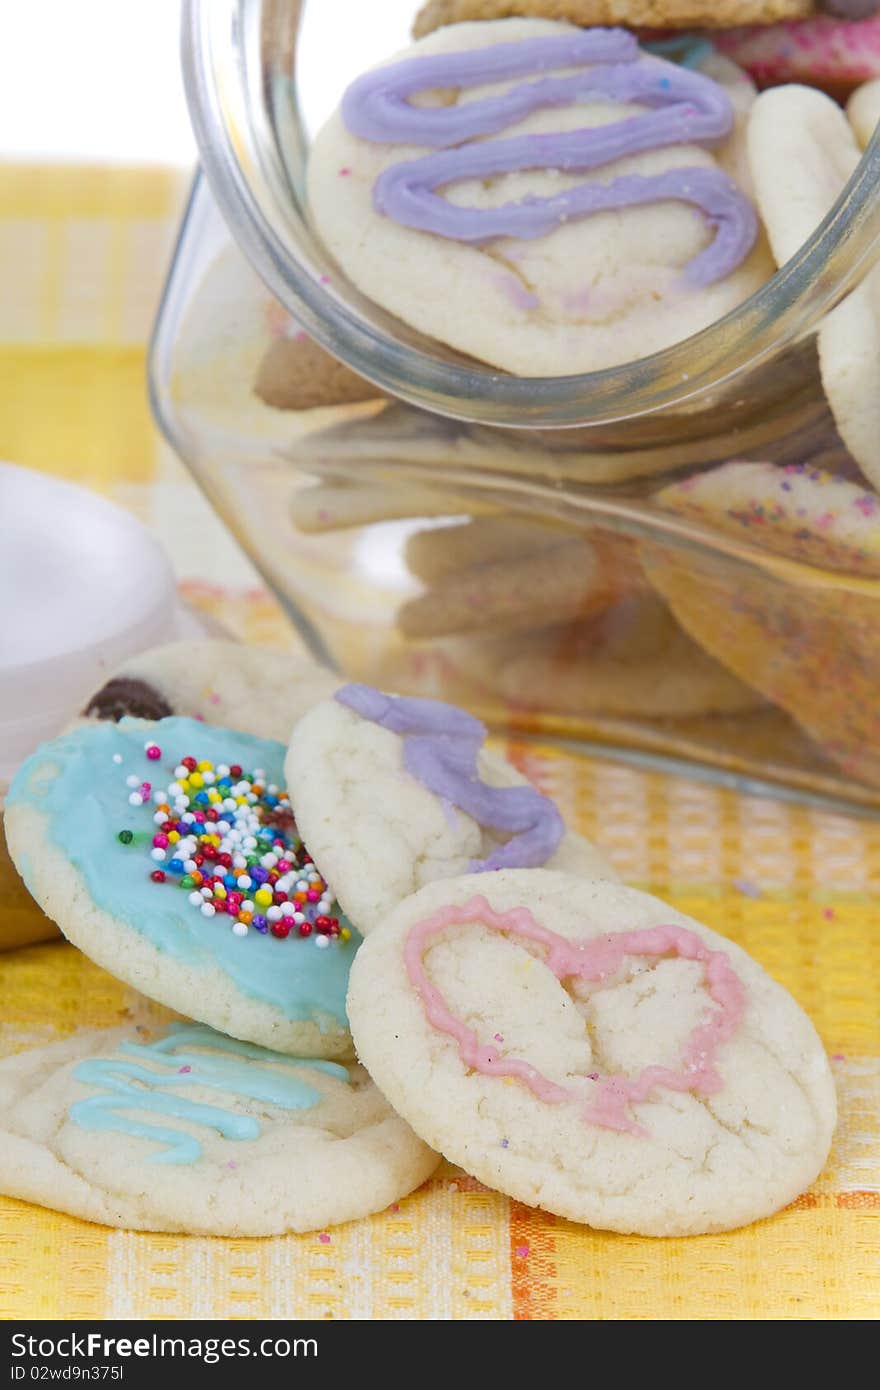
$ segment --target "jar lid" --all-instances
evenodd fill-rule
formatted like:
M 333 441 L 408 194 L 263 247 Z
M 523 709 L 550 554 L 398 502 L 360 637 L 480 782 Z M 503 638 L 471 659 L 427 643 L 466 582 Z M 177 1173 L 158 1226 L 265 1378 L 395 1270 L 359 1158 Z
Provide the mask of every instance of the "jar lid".
M 176 586 L 171 566 L 161 546 L 138 521 L 118 506 L 82 488 L 24 468 L 0 462 L 0 782 L 8 779 L 16 767 L 40 742 L 55 735 L 110 672 L 134 653 L 173 638 L 176 614 Z

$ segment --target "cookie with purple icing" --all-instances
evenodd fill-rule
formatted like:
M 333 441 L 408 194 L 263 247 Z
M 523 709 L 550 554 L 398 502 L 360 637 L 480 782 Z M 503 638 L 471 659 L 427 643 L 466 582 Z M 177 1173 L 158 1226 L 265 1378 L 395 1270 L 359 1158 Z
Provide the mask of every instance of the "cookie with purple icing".
M 736 461 L 664 488 L 656 497 L 658 506 L 735 543 L 728 550 L 715 546 L 686 551 L 646 540 L 640 547 L 646 574 L 686 630 L 711 655 L 785 711 L 854 779 L 880 786 L 880 714 L 876 697 L 880 681 L 880 618 L 874 589 L 880 576 L 880 496 L 814 467 Z
M 316 229 L 343 272 L 362 293 L 421 333 L 476 359 L 520 376 L 544 377 L 600 370 L 658 352 L 721 319 L 773 275 L 773 267 L 749 194 L 741 179 L 742 129 L 737 118 L 743 75 L 730 65 L 735 94 L 708 73 L 648 54 L 625 29 L 585 29 L 541 19 L 498 19 L 446 26 L 354 81 L 312 146 L 308 172 L 308 201 Z
M 470 871 L 490 874 L 497 869 L 548 866 L 589 877 L 613 880 L 617 877 L 593 844 L 567 829 L 557 806 L 498 754 L 484 748 L 486 728 L 464 710 L 434 700 L 390 696 L 365 685 L 342 686 L 333 699 L 320 703 L 299 722 L 291 741 L 284 769 L 297 822 L 321 873 L 330 877 L 341 908 L 362 935 L 374 929 L 401 900 L 425 884 Z

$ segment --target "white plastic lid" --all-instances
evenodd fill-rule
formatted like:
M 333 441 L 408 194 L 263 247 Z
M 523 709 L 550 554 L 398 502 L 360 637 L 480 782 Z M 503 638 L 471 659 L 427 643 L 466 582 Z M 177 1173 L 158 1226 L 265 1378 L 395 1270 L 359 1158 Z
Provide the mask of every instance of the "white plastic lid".
M 87 490 L 26 469 L 0 462 L 0 783 L 8 780 L 17 766 L 40 742 L 55 735 L 116 666 L 135 653 L 174 637 L 176 588 L 171 566 L 162 548 L 141 524 L 122 509 Z

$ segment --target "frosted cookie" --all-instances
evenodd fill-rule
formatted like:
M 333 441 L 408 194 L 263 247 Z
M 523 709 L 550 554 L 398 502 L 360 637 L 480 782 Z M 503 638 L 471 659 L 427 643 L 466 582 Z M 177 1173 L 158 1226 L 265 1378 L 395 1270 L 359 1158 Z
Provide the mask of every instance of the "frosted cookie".
M 880 75 L 880 3 L 876 0 L 824 0 L 807 8 L 807 17 L 779 24 L 721 30 L 711 36 L 721 50 L 749 72 L 762 87 L 795 82 L 820 88 L 837 98 L 844 98 L 858 85 Z
M 854 92 L 847 105 L 846 112 L 861 149 L 866 149 L 880 120 L 880 76 L 876 79 L 865 83 Z
M 579 25 L 619 25 L 660 29 L 671 28 L 726 27 L 749 24 L 764 25 L 803 17 L 814 12 L 813 0 L 428 0 L 414 22 L 413 32 L 417 37 L 426 34 L 441 26 L 471 20 L 485 20 L 522 16 L 566 20 Z
M 663 490 L 656 499 L 660 506 L 760 550 L 747 560 L 696 549 L 685 552 L 643 541 L 641 552 L 646 574 L 690 634 L 721 662 L 787 712 L 851 777 L 880 785 L 880 713 L 876 704 L 880 681 L 880 621 L 875 595 L 861 584 L 840 582 L 848 576 L 858 580 L 880 578 L 880 497 L 817 469 L 793 466 L 779 468 L 766 464 L 732 463 Z
M 409 1193 L 429 1176 L 439 1160 L 392 1111 L 362 1067 L 289 1057 L 228 1038 L 196 1023 L 177 1023 L 151 1037 L 144 1028 L 89 1032 L 0 1061 L 0 1191 L 88 1220 L 131 1229 L 235 1237 L 310 1231 L 371 1214 Z
M 125 716 L 154 720 L 180 715 L 286 743 L 297 720 L 315 703 L 330 696 L 340 683 L 331 672 L 302 655 L 231 642 L 188 640 L 150 649 L 128 660 L 86 703 L 81 713 L 88 719 L 117 721 Z
M 751 711 L 763 703 L 759 695 L 706 653 L 681 628 L 664 604 L 644 595 L 618 604 L 590 625 L 553 627 L 532 635 L 502 661 L 497 682 L 501 693 L 514 708 L 534 708 L 572 715 L 606 714 L 653 718 L 677 718 Z
M 317 230 L 347 276 L 364 294 L 420 332 L 498 368 L 524 376 L 564 375 L 609 367 L 662 349 L 720 319 L 773 273 L 753 206 L 723 166 L 736 161 L 736 106 L 723 86 L 704 74 L 644 53 L 624 30 L 582 30 L 548 21 L 512 19 L 445 27 L 355 82 L 313 145 L 308 172 L 308 199 Z
M 835 1092 L 828 1062 L 813 1026 L 794 1000 L 737 946 L 654 898 L 623 886 L 534 870 L 433 883 L 402 903 L 364 945 L 352 971 L 348 1005 L 359 1056 L 391 1103 L 425 1140 L 478 1179 L 520 1201 L 599 1228 L 655 1236 L 682 1236 L 730 1229 L 772 1214 L 809 1188 L 827 1158 L 836 1117 Z
M 782 265 L 800 249 L 831 210 L 858 165 L 861 153 L 853 130 L 840 108 L 822 93 L 794 85 L 764 93 L 754 105 L 749 122 L 749 152 L 756 195 L 778 265 Z M 853 457 L 873 482 L 880 481 L 880 279 L 875 270 L 828 316 L 819 330 L 818 341 L 822 383 L 839 432 Z
M 613 878 L 613 872 L 593 845 L 566 829 L 558 808 L 503 759 L 481 748 L 487 732 L 481 723 L 463 710 L 432 700 L 388 696 L 363 685 L 347 685 L 303 719 L 293 734 L 285 766 L 299 826 L 322 873 L 330 876 L 341 907 L 363 935 L 379 925 L 400 900 L 428 882 L 470 871 L 548 864 L 574 873 Z
M 350 1046 L 344 1003 L 348 972 L 359 938 L 336 908 L 332 890 L 316 869 L 301 841 L 284 788 L 284 745 L 175 716 L 149 724 L 134 720 L 82 725 L 42 747 L 20 768 L 10 788 L 4 816 L 9 851 L 29 890 L 67 937 L 103 968 L 163 1004 L 229 1034 L 294 1054 L 330 1057 L 347 1054 Z

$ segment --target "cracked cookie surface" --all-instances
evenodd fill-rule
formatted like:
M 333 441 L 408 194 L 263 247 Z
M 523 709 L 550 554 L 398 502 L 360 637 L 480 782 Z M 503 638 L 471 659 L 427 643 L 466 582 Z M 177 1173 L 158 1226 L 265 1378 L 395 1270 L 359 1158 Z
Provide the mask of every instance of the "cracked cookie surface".
M 830 1068 L 814 1028 L 795 1001 L 737 946 L 644 893 L 612 883 L 581 880 L 542 869 L 465 877 L 428 886 L 402 904 L 363 946 L 351 973 L 348 1008 L 358 1054 L 388 1099 L 426 1141 L 487 1184 L 531 1205 L 601 1228 L 645 1235 L 686 1235 L 729 1229 L 772 1214 L 807 1189 L 826 1161 L 837 1109 Z M 613 945 L 621 932 L 631 943 L 616 964 L 610 957 L 596 978 L 566 974 Z M 492 924 L 493 913 L 508 921 L 532 922 L 554 938 L 541 941 Z M 679 946 L 647 953 L 655 930 L 663 929 Z M 425 937 L 423 926 L 448 909 L 448 923 Z
M 0 1191 L 89 1220 L 131 1229 L 227 1236 L 257 1236 L 312 1230 L 376 1212 L 415 1188 L 430 1175 L 439 1160 L 392 1111 L 361 1067 L 302 1061 L 234 1042 L 198 1025 L 178 1024 L 152 1035 L 142 1028 L 92 1031 L 0 1061 Z

